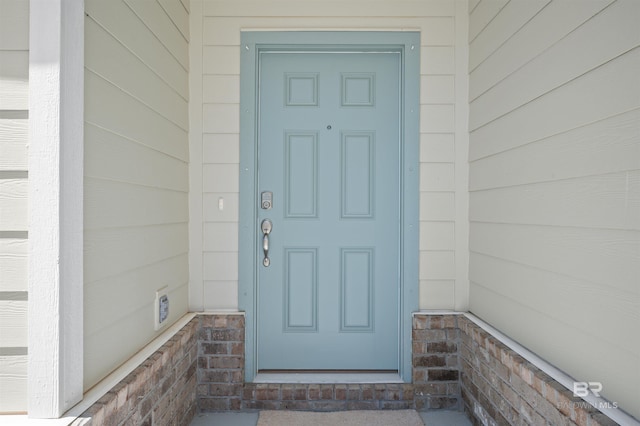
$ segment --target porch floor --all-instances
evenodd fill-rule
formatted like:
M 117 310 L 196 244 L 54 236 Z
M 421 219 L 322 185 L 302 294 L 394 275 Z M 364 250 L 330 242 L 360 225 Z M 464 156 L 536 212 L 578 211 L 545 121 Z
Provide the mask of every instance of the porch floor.
M 259 412 L 218 412 L 216 413 L 205 413 L 197 414 L 189 426 L 256 426 L 258 420 Z M 433 410 L 435 411 L 419 412 L 426 426 L 470 426 L 472 424 L 463 412 L 443 410 Z

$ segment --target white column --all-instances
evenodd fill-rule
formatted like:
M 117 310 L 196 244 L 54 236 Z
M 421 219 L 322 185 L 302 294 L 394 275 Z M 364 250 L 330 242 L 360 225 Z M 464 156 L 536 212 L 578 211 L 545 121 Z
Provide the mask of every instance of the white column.
M 84 0 L 30 0 L 29 116 L 29 245 L 28 364 L 28 413 L 30 418 L 57 418 L 82 399 L 83 389 L 83 152 L 84 66 Z

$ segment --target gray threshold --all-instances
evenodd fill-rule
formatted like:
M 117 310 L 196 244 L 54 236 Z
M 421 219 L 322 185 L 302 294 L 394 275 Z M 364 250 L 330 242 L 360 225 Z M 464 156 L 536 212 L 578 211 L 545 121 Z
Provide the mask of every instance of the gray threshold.
M 197 414 L 189 426 L 215 426 L 219 425 L 230 426 L 256 426 L 260 412 L 218 412 L 216 413 L 207 413 Z M 463 412 L 443 410 L 432 410 L 434 411 L 418 412 L 426 426 L 472 426 L 471 421 L 467 418 Z
M 304 384 L 365 384 L 388 383 L 404 383 L 398 373 L 307 373 L 299 373 L 288 372 L 284 373 L 258 373 L 255 377 L 253 383 L 281 383 Z

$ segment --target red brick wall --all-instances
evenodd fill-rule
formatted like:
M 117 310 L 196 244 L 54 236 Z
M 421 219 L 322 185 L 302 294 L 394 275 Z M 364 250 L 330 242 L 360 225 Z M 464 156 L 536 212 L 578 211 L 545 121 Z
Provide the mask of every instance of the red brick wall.
M 242 406 L 245 357 L 244 359 L 245 321 L 244 315 L 199 315 L 200 323 L 198 350 L 198 369 L 197 402 L 198 410 L 202 412 L 211 411 L 240 410 Z
M 170 425 L 188 426 L 196 412 L 197 358 L 199 319 L 195 317 L 166 343 L 78 418 L 72 425 L 116 425 L 125 424 L 151 426 Z
M 425 409 L 440 408 L 461 409 L 460 397 L 457 315 L 418 315 L 414 318 L 413 371 L 414 383 L 410 384 L 277 384 L 243 384 L 244 370 L 244 317 L 240 315 L 202 315 L 199 346 L 198 373 L 198 408 L 202 411 L 272 409 L 289 409 L 327 411 L 359 409 L 405 409 L 410 408 Z
M 413 380 L 415 395 L 415 406 L 416 410 L 441 409 L 457 410 L 461 408 L 460 379 L 460 366 L 458 352 L 459 344 L 458 315 L 433 315 L 419 314 L 414 316 L 413 323 L 413 353 L 412 357 L 413 369 Z
M 581 399 L 574 397 L 570 391 L 464 316 L 458 316 L 458 323 L 461 338 L 460 357 L 462 369 L 461 384 L 465 411 L 476 425 L 499 424 L 569 425 L 588 426 L 608 426 L 617 424 Z
M 476 425 L 503 424 L 539 424 L 593 426 L 616 425 L 610 419 L 578 398 L 560 384 L 503 344 L 463 315 L 416 314 L 413 321 L 413 384 L 262 384 L 244 383 L 244 355 L 245 321 L 243 315 L 203 315 L 193 320 L 88 410 L 74 424 L 114 425 L 123 424 L 152 425 L 188 425 L 196 412 L 237 410 L 286 409 L 325 411 L 360 409 L 443 409 L 464 410 Z

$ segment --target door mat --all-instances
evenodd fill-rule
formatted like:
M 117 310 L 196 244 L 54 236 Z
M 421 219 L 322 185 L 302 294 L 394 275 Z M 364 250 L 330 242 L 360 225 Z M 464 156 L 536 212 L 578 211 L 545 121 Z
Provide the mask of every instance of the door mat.
M 365 426 L 425 426 L 419 414 L 414 410 L 370 411 L 362 411 L 318 412 L 290 411 L 261 411 L 257 426 Z

